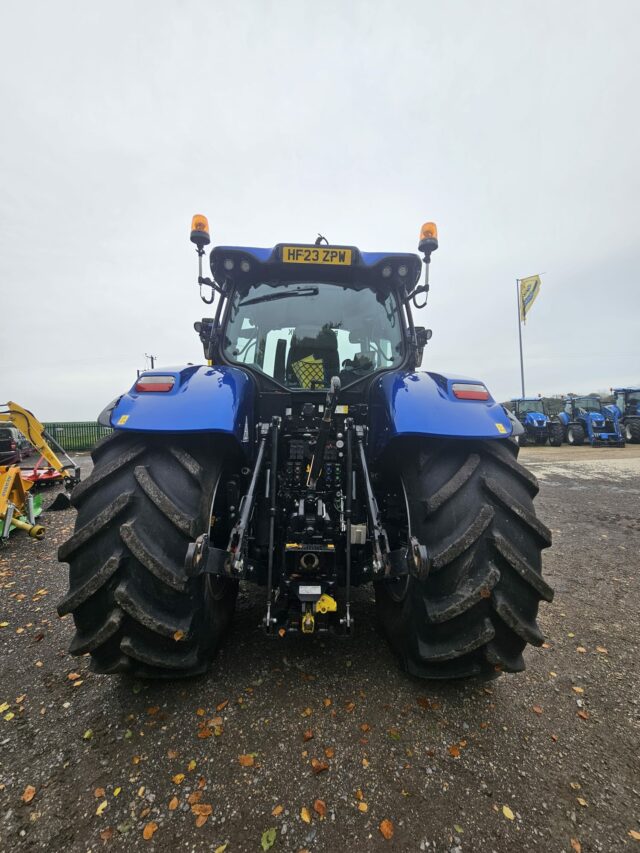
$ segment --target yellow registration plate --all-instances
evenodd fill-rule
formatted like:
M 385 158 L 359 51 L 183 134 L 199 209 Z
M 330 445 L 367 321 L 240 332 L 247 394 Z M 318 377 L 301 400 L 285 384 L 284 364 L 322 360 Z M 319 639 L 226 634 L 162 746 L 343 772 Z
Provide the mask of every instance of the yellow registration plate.
M 285 263 L 308 264 L 352 265 L 352 250 L 340 248 L 324 247 L 284 246 L 282 250 L 282 259 Z

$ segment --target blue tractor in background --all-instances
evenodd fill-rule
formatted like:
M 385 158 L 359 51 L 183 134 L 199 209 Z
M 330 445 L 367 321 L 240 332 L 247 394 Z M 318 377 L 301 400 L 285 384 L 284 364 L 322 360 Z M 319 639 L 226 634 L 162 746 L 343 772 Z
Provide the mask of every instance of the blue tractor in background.
M 539 398 L 515 398 L 510 401 L 515 418 L 522 424 L 524 431 L 514 438 L 521 447 L 528 444 L 544 444 L 548 442 L 550 446 L 558 447 L 562 444 L 564 436 L 564 429 L 561 423 L 553 418 L 546 409 L 543 401 Z
M 618 388 L 613 390 L 615 400 L 614 404 L 608 407 L 618 418 L 624 436 L 627 442 L 634 443 L 640 443 L 640 388 Z
M 592 446 L 601 445 L 609 445 L 623 447 L 625 442 L 617 416 L 610 408 L 603 406 L 600 397 L 593 395 L 587 396 L 569 396 L 563 399 L 563 408 L 557 416 L 564 429 L 564 437 L 568 444 L 576 446 L 583 445 L 586 439 Z
M 199 255 L 201 298 L 216 309 L 194 325 L 204 349 L 205 362 L 146 370 L 98 418 L 115 431 L 93 451 L 94 471 L 72 494 L 77 516 L 74 535 L 59 549 L 59 558 L 69 563 L 69 592 L 59 604 L 59 614 L 72 613 L 75 625 L 71 654 L 90 654 L 95 671 L 166 679 L 205 672 L 231 619 L 240 581 L 263 587 L 262 627 L 269 636 L 351 634 L 353 587 L 372 583 L 381 625 L 406 671 L 424 678 L 454 678 L 522 670 L 524 646 L 544 642 L 536 620 L 540 598 L 551 602 L 553 592 L 541 575 L 541 551 L 550 545 L 549 529 L 537 519 L 532 502 L 538 490 L 536 478 L 518 463 L 510 418 L 480 380 L 419 370 L 431 331 L 414 324 L 412 308 L 425 306 L 431 253 L 438 247 L 436 226 L 427 222 L 420 234 L 426 280 L 420 284 L 422 260 L 412 253 L 368 253 L 348 245 L 284 243 L 271 248 L 220 246 L 210 252 L 211 278 L 202 277 L 202 258 L 210 241 L 207 219 L 194 216 L 191 237 Z

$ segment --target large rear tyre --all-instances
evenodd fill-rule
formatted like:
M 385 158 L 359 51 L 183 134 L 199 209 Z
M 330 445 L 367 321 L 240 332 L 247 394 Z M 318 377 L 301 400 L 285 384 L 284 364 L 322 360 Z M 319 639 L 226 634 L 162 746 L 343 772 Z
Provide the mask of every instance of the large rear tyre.
M 558 447 L 562 445 L 564 434 L 564 429 L 562 424 L 558 422 L 551 422 L 549 425 L 549 445 L 553 447 Z
M 553 591 L 541 576 L 541 551 L 551 543 L 549 530 L 536 518 L 532 500 L 538 490 L 536 478 L 516 462 L 518 448 L 512 441 L 430 441 L 417 439 L 400 444 L 388 472 L 395 470 L 411 527 L 406 533 L 417 538 L 428 549 L 430 568 L 426 579 L 413 575 L 394 581 L 382 581 L 376 584 L 376 605 L 382 627 L 407 672 L 422 678 L 443 679 L 491 675 L 504 671 L 518 672 L 524 669 L 523 650 L 528 642 L 540 646 L 544 640 L 535 620 L 540 599 L 552 601 Z M 400 537 L 392 530 L 392 540 Z
M 626 441 L 632 443 L 640 443 L 640 419 L 631 419 L 626 422 L 623 427 Z
M 77 630 L 69 651 L 75 655 L 91 654 L 93 670 L 103 673 L 127 672 L 144 677 L 176 678 L 204 673 L 231 619 L 237 593 L 237 582 L 206 577 L 188 578 L 183 565 L 189 541 L 209 529 L 215 500 L 225 489 L 217 490 L 230 455 L 227 444 L 207 438 L 138 435 L 116 432 L 97 446 L 92 455 L 95 465 L 91 475 L 73 490 L 72 501 L 78 512 L 74 535 L 59 548 L 59 560 L 69 562 L 69 592 L 57 608 L 60 615 L 72 613 Z
M 582 426 L 578 424 L 572 424 L 567 429 L 567 444 L 574 446 L 583 446 L 585 439 L 585 432 Z

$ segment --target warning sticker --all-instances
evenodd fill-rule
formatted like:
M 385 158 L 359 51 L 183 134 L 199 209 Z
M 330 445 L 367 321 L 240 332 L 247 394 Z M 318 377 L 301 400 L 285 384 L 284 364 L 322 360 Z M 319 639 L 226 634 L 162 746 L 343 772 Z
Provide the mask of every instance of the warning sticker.
M 496 427 L 498 431 L 502 434 L 506 434 L 507 430 L 504 425 L 500 423 L 495 423 Z

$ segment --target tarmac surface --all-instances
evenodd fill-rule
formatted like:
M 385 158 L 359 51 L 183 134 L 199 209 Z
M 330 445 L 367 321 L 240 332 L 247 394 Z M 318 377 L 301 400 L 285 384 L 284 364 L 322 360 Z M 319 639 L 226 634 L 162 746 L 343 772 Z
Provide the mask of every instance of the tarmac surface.
M 557 591 L 553 605 L 542 605 L 539 621 L 548 643 L 526 651 L 527 671 L 487 683 L 422 683 L 403 674 L 376 627 L 371 588 L 358 590 L 354 608 L 356 631 L 353 640 L 265 639 L 258 626 L 263 613 L 263 589 L 242 591 L 230 637 L 207 676 L 191 682 L 148 683 L 90 673 L 87 658 L 72 659 L 66 652 L 73 630 L 70 618 L 58 619 L 55 607 L 67 587 L 66 567 L 57 563 L 56 549 L 73 531 L 74 510 L 42 515 L 48 536 L 40 543 L 15 532 L 0 554 L 0 851 L 262 851 L 371 851 L 602 853 L 640 850 L 640 445 L 624 448 L 525 448 L 520 457 L 540 479 L 537 513 L 553 532 L 554 546 L 545 553 L 545 577 Z

